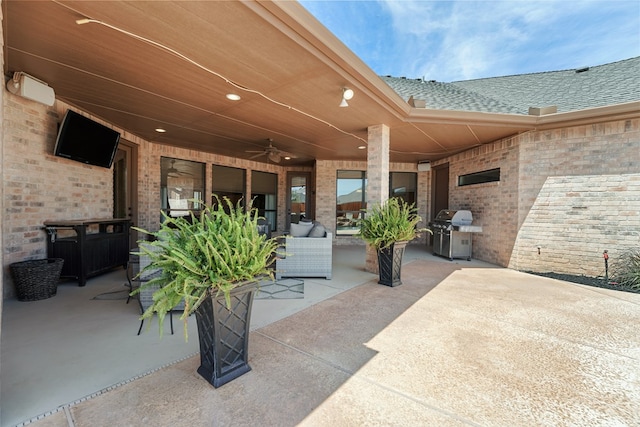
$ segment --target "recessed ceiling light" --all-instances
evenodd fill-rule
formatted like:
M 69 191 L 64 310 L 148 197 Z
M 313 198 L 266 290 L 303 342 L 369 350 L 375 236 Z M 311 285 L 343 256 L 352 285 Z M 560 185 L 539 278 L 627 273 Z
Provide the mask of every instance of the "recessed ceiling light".
M 285 160 L 289 160 L 292 158 L 289 156 L 285 156 L 284 158 Z
M 165 129 L 161 128 L 156 128 L 155 131 L 159 133 L 165 133 L 166 131 Z
M 238 95 L 233 93 L 230 93 L 226 95 L 226 98 L 233 101 L 237 101 L 241 99 L 242 98 Z
M 360 145 L 362 146 L 358 146 L 358 149 L 362 150 L 368 148 L 364 145 Z

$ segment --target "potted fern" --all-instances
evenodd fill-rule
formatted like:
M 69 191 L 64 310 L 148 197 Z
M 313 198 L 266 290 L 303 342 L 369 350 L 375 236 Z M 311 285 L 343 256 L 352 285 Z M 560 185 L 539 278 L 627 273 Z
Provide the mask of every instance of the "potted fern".
M 389 286 L 396 286 L 401 284 L 401 267 L 403 254 L 407 243 L 420 235 L 422 231 L 431 231 L 425 228 L 418 228 L 418 223 L 423 220 L 417 213 L 417 209 L 414 204 L 410 204 L 399 198 L 391 198 L 382 205 L 376 205 L 365 212 L 364 217 L 360 221 L 359 237 L 369 244 L 377 251 L 379 272 L 379 283 Z
M 205 206 L 198 217 L 172 217 L 165 215 L 159 230 L 152 232 L 137 228 L 140 232 L 152 236 L 152 241 L 140 242 L 138 255 L 148 257 L 150 262 L 139 274 L 143 274 L 147 271 L 158 271 L 157 276 L 143 285 L 133 293 L 145 287 L 158 287 L 153 294 L 153 304 L 141 315 L 142 320 L 158 314 L 161 332 L 165 314 L 179 306 L 184 307 L 181 318 L 184 322 L 184 333 L 187 340 L 187 317 L 195 313 L 199 338 L 201 364 L 197 372 L 214 386 L 218 387 L 249 371 L 248 354 L 249 323 L 253 298 L 259 282 L 273 277 L 270 267 L 277 244 L 275 239 L 269 239 L 259 232 L 257 210 L 249 206 L 247 210 L 225 198 L 221 200 L 215 195 L 216 202 L 213 206 Z

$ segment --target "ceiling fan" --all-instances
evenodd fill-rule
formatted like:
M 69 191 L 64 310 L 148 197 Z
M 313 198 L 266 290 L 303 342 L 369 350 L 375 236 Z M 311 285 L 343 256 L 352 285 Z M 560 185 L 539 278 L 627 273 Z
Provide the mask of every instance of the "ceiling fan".
M 167 170 L 167 176 L 176 178 L 179 177 L 186 175 L 190 176 L 192 175 L 191 173 L 182 171 L 175 167 L 175 164 L 176 160 L 174 159 L 172 160 L 171 161 L 171 165 Z
M 297 156 L 291 153 L 280 150 L 272 145 L 273 140 L 269 138 L 268 140 L 269 144 L 264 150 L 257 151 L 253 150 L 247 150 L 246 153 L 258 153 L 250 157 L 250 159 L 254 159 L 266 155 L 269 161 L 271 161 L 275 163 L 279 163 L 283 158 L 296 158 Z

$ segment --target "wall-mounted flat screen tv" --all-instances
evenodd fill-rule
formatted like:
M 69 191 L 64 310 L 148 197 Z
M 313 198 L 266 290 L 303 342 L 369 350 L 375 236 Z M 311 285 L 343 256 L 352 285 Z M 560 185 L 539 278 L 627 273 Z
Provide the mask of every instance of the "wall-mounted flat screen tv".
M 54 155 L 66 158 L 87 164 L 108 168 L 111 168 L 117 149 L 120 137 L 120 133 L 103 125 L 81 115 L 71 110 L 67 110 L 59 129 L 55 146 Z

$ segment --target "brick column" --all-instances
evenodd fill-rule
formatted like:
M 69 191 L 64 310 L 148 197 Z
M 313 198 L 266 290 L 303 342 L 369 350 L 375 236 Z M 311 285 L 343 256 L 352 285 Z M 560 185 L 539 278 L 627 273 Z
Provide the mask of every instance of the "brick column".
M 367 179 L 366 197 L 367 199 L 367 208 L 377 205 L 383 204 L 389 197 L 389 139 L 390 131 L 387 125 L 381 124 L 368 127 Z M 378 273 L 377 253 L 374 249 L 367 245 L 365 270 L 374 273 Z

